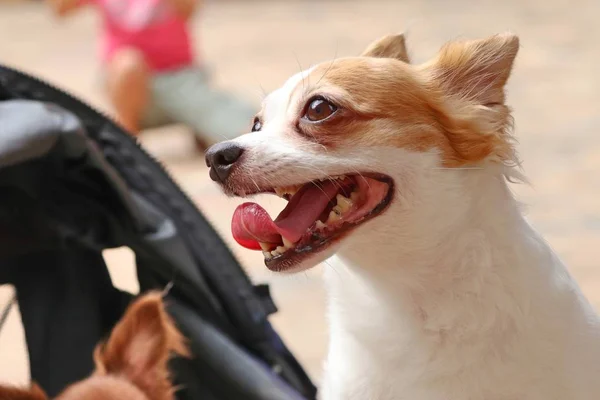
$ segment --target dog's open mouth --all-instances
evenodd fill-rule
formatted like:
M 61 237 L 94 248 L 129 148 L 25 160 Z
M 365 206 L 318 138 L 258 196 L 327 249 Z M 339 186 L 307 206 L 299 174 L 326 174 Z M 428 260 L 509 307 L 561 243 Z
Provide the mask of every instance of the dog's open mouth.
M 288 204 L 274 221 L 263 208 L 255 203 L 244 203 L 237 208 L 232 219 L 232 233 L 235 240 L 241 245 L 250 249 L 263 251 L 267 267 L 273 270 L 287 269 L 355 227 L 381 213 L 391 201 L 393 194 L 393 182 L 390 177 L 378 174 L 359 174 L 339 176 L 290 187 L 280 187 L 265 191 L 274 193 L 288 200 Z

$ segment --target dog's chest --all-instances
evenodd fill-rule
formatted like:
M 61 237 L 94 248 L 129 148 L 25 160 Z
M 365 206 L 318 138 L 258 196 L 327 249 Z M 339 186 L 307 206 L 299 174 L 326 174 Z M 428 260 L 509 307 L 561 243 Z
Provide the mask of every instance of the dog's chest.
M 419 340 L 418 334 L 399 310 L 393 310 L 400 305 L 387 303 L 375 289 L 367 285 L 343 267 L 339 260 L 333 258 L 330 264 L 331 268 L 325 272 L 329 295 L 330 346 L 326 364 L 325 385 L 322 391 L 322 398 L 326 400 L 349 400 L 360 399 L 395 400 L 405 397 L 398 397 L 399 393 L 414 393 L 415 389 L 412 385 L 422 373 L 421 367 L 427 363 L 427 355 L 415 350 L 414 343 Z
M 532 332 L 507 335 L 501 332 L 501 326 L 490 328 L 487 333 L 473 336 L 473 340 L 452 340 L 452 336 L 445 336 L 443 331 L 435 332 L 424 330 L 418 315 L 409 311 L 410 305 L 393 302 L 343 267 L 333 258 L 330 267 L 326 272 L 329 295 L 330 345 L 326 366 L 322 399 L 327 400 L 409 400 L 508 400 L 593 399 L 584 392 L 574 391 L 572 376 L 580 376 L 590 369 L 577 366 L 578 372 L 568 370 L 559 352 L 549 351 L 553 346 L 564 346 L 562 340 L 549 330 L 540 336 L 541 323 L 534 324 Z M 595 393 L 600 392 L 600 385 L 593 384 Z

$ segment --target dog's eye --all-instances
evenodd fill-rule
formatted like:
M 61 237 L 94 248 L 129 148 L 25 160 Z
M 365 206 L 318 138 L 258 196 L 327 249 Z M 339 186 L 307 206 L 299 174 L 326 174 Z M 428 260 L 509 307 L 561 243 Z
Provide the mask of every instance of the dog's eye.
M 327 100 L 321 97 L 317 97 L 310 100 L 307 104 L 306 110 L 303 118 L 313 122 L 323 121 L 331 116 L 336 112 L 338 108 L 333 104 Z
M 251 131 L 254 132 L 260 131 L 262 128 L 262 124 L 259 118 L 257 116 L 254 120 Z

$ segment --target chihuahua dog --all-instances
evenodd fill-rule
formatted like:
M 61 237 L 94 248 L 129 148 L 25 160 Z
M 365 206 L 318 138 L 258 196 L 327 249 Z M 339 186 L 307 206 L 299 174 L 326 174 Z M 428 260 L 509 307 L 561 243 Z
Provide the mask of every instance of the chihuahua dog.
M 98 345 L 94 352 L 95 370 L 91 376 L 66 388 L 55 400 L 174 400 L 174 389 L 170 380 L 167 363 L 171 352 L 185 357 L 189 355 L 182 336 L 164 309 L 161 293 L 151 292 L 141 297 L 131 304 L 122 319 L 115 327 L 106 343 Z M 47 396 L 41 388 L 34 384 L 31 388 L 25 389 L 0 386 L 0 400 L 48 400 Z
M 328 400 L 590 400 L 600 398 L 600 320 L 560 260 L 523 217 L 507 183 L 521 178 L 511 128 L 511 112 L 505 101 L 505 87 L 520 45 L 516 35 L 502 34 L 481 40 L 448 42 L 429 63 L 411 65 L 402 35 L 391 35 L 375 42 L 359 57 L 342 58 L 320 64 L 294 76 L 266 98 L 249 134 L 213 146 L 205 155 L 212 179 L 219 182 L 227 194 L 241 197 L 272 192 L 290 201 L 275 221 L 258 204 L 244 203 L 234 212 L 232 234 L 242 246 L 263 251 L 268 269 L 288 273 L 312 267 L 336 254 L 325 268 L 329 302 L 330 343 L 322 396 Z

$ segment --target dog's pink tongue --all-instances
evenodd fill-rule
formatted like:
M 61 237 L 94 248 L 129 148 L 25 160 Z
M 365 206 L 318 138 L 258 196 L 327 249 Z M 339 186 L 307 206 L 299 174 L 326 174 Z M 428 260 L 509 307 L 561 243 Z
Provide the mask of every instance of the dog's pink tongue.
M 234 239 L 242 246 L 250 249 L 257 250 L 261 249 L 259 242 L 270 243 L 279 243 L 282 239 L 278 232 L 277 227 L 264 208 L 255 203 L 244 203 L 237 207 L 233 215 L 231 228 Z
M 318 218 L 327 206 L 330 200 L 334 198 L 340 187 L 332 182 L 323 183 L 320 187 L 312 184 L 305 185 L 295 194 L 286 207 L 274 222 L 263 208 L 255 203 L 245 203 L 237 207 L 232 218 L 232 233 L 235 240 L 241 245 L 249 249 L 260 250 L 259 242 L 275 244 L 280 244 L 282 236 L 291 242 L 297 242 Z

